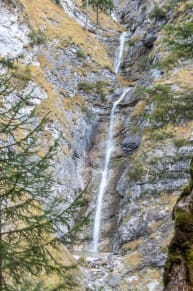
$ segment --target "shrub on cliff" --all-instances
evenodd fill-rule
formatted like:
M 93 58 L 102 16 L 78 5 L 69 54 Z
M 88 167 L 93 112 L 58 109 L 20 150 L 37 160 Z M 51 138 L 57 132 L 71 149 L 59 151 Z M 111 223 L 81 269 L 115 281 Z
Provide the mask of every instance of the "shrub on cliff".
M 185 121 L 193 119 L 193 114 L 192 109 L 190 105 L 192 102 L 192 94 L 193 94 L 192 90 L 188 90 L 184 88 L 183 90 L 179 91 L 174 91 L 170 85 L 159 84 L 147 90 L 149 96 L 153 102 L 152 105 L 152 111 L 149 115 L 150 122 L 152 123 L 153 127 L 161 127 L 168 123 L 180 124 Z
M 155 5 L 151 11 L 149 15 L 149 18 L 153 18 L 151 19 L 156 18 L 154 19 L 158 20 L 165 17 L 166 16 L 166 12 L 164 8 L 162 8 L 157 5 Z
M 165 34 L 164 42 L 172 49 L 172 51 L 180 57 L 192 57 L 193 55 L 193 23 L 191 22 L 186 22 L 176 25 L 167 25 L 164 30 Z

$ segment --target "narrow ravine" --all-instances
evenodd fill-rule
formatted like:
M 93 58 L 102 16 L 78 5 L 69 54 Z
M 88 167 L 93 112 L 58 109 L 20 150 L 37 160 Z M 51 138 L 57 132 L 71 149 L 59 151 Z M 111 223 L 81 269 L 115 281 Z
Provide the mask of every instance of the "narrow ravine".
M 103 223 L 105 224 L 106 217 L 105 216 L 105 208 L 108 208 L 112 207 L 112 201 L 106 201 L 112 190 L 111 182 L 113 178 L 110 164 L 117 149 L 115 139 L 118 133 L 117 126 L 119 123 L 118 116 L 120 117 L 118 108 L 120 104 L 128 95 L 131 88 L 127 87 L 119 91 L 119 96 L 116 92 L 116 100 L 113 100 L 112 107 L 108 116 L 108 120 L 106 120 L 107 114 L 104 118 L 105 127 L 103 127 L 103 133 L 107 131 L 105 140 L 101 143 L 105 145 L 105 151 L 103 156 L 102 154 L 102 168 L 98 186 L 96 190 L 97 196 L 95 202 L 92 204 L 96 205 L 94 214 L 93 225 L 91 229 L 91 239 L 86 248 L 85 244 L 82 248 L 74 249 L 73 255 L 78 262 L 80 262 L 81 268 L 85 276 L 86 284 L 88 290 L 99 290 L 112 291 L 114 287 L 112 286 L 117 286 L 118 282 L 113 278 L 121 278 L 122 274 L 124 271 L 124 263 L 121 256 L 113 253 L 111 244 L 116 228 L 114 225 L 108 235 L 112 236 L 108 243 L 105 245 L 106 236 L 103 232 Z M 115 52 L 114 69 L 115 74 L 118 75 L 120 70 L 121 64 L 123 60 L 124 47 L 126 39 L 128 36 L 128 32 L 124 32 L 120 34 L 119 40 L 119 44 Z M 115 195 L 115 188 L 112 195 Z
M 114 102 L 111 112 L 110 117 L 110 121 L 107 140 L 106 143 L 105 161 L 100 184 L 99 189 L 99 191 L 96 206 L 96 211 L 94 220 L 93 235 L 93 240 L 91 246 L 91 250 L 95 252 L 97 252 L 99 247 L 100 234 L 100 230 L 102 215 L 103 198 L 108 186 L 108 179 L 109 165 L 111 157 L 113 152 L 114 146 L 114 142 L 113 138 L 114 132 L 114 125 L 116 109 L 120 102 L 123 100 L 130 88 L 127 88 L 123 90 L 123 92 L 118 100 Z
M 115 119 L 116 109 L 119 104 L 125 97 L 130 88 L 125 88 L 122 93 L 119 99 L 114 102 L 111 111 L 110 115 L 110 119 L 108 133 L 106 143 L 106 148 L 104 160 L 105 160 L 100 183 L 99 188 L 96 205 L 96 210 L 94 220 L 93 233 L 91 245 L 91 249 L 90 250 L 94 252 L 98 252 L 99 246 L 100 236 L 100 232 L 102 216 L 103 198 L 108 186 L 109 172 L 109 165 L 114 148 L 114 142 L 113 138 L 114 134 L 114 125 Z M 127 32 L 123 32 L 120 36 L 119 41 L 119 45 L 116 51 L 114 63 L 114 69 L 116 74 L 118 74 L 119 70 L 122 60 L 124 48 L 125 41 L 127 34 Z

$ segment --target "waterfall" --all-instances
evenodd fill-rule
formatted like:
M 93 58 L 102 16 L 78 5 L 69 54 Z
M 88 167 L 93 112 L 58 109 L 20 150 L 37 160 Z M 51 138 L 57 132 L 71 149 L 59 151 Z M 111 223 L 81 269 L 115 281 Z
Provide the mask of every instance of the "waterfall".
M 116 74 L 118 73 L 122 59 L 123 52 L 126 36 L 127 38 L 127 32 L 123 32 L 120 36 L 119 45 L 118 50 L 117 48 L 116 54 L 114 66 L 114 70 Z
M 124 98 L 127 93 L 130 89 L 131 88 L 126 88 L 118 100 L 114 102 L 111 112 L 110 117 L 110 122 L 108 134 L 106 144 L 105 160 L 104 167 L 102 173 L 98 196 L 97 200 L 95 217 L 94 220 L 93 236 L 92 247 L 92 251 L 97 253 L 100 234 L 101 218 L 102 207 L 103 201 L 103 197 L 106 191 L 108 182 L 108 175 L 109 165 L 111 157 L 114 147 L 113 137 L 114 133 L 114 128 L 115 112 L 116 108 L 118 105 Z

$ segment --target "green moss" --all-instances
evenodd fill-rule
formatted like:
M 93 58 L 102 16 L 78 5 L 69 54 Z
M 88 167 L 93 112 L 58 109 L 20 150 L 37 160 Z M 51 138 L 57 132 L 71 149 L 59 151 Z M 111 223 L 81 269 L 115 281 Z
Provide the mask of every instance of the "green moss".
M 186 255 L 186 261 L 189 277 L 189 279 L 191 283 L 192 286 L 193 284 L 193 246 L 187 250 Z
M 190 183 L 184 187 L 181 194 L 180 199 L 184 197 L 189 195 L 192 189 L 192 182 L 190 186 Z
M 175 226 L 178 230 L 178 228 L 182 228 L 182 231 L 187 231 L 187 230 L 192 228 L 193 224 L 193 215 L 190 210 L 186 210 L 178 209 L 175 212 Z
M 191 182 L 193 182 L 193 159 L 192 157 L 190 164 L 190 170 Z

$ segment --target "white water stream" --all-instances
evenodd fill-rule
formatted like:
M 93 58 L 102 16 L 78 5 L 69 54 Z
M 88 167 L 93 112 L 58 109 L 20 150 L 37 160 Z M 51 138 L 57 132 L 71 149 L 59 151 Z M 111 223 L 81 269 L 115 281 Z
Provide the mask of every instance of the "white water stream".
M 115 112 L 116 108 L 121 101 L 123 100 L 130 88 L 126 88 L 118 100 L 114 102 L 111 112 L 110 117 L 110 122 L 107 140 L 106 143 L 105 161 L 103 170 L 100 184 L 96 207 L 96 211 L 95 215 L 93 233 L 93 239 L 91 247 L 91 251 L 96 252 L 98 251 L 98 246 L 100 237 L 101 217 L 103 198 L 107 188 L 108 182 L 108 177 L 109 165 L 112 153 L 113 153 L 114 145 L 113 139 L 114 131 Z
M 115 73 L 117 74 L 119 70 L 122 60 L 123 52 L 124 48 L 125 40 L 127 36 L 128 32 L 124 32 L 120 35 L 119 46 L 117 49 L 115 57 L 114 68 Z

